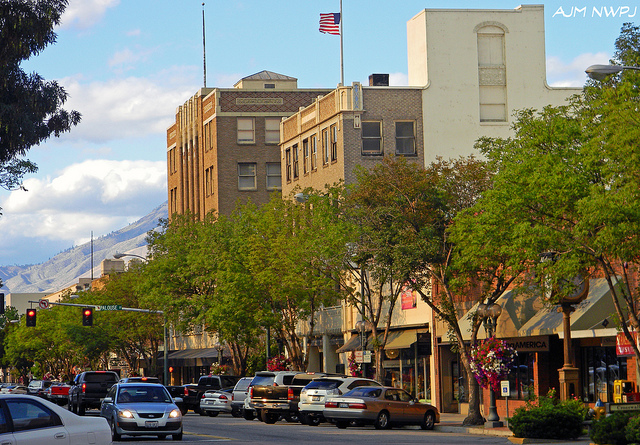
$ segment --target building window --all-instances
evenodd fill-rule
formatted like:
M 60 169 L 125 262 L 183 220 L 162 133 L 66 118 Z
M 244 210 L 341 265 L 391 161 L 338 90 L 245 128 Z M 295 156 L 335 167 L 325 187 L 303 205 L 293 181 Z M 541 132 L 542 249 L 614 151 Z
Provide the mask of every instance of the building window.
M 607 346 L 595 346 L 591 347 L 581 347 L 581 380 L 583 387 L 582 389 L 583 401 L 592 403 L 597 401 L 598 399 L 605 403 L 612 403 L 614 394 L 614 380 L 627 380 L 627 357 L 624 356 L 618 357 L 616 353 L 616 348 Z
M 276 86 L 275 83 L 265 83 L 264 86 L 265 89 L 275 89 Z
M 298 146 L 299 145 L 295 144 L 292 149 L 293 161 L 293 179 L 297 179 L 299 175 L 298 154 Z
M 292 167 L 291 152 L 291 148 L 287 148 L 285 152 L 285 156 L 286 176 L 286 180 L 287 182 L 291 182 L 292 178 Z
M 414 121 L 399 121 L 395 123 L 396 151 L 396 155 L 416 155 L 415 146 L 415 142 Z
M 317 167 L 317 139 L 316 135 L 312 135 L 310 139 L 311 143 L 310 165 L 310 167 L 312 171 L 316 169 Z
M 303 140 L 303 173 L 306 174 L 310 171 L 308 170 L 309 162 L 309 141 L 310 140 L 307 139 Z
M 280 123 L 281 119 L 277 117 L 273 118 L 267 117 L 269 118 L 265 118 L 265 144 L 280 144 Z
M 213 183 L 214 179 L 213 174 L 213 165 L 205 170 L 205 195 L 210 197 L 213 193 Z
M 177 188 L 172 188 L 170 191 L 170 214 L 174 214 L 177 213 Z
M 281 167 L 280 163 L 266 163 L 266 186 L 267 190 L 281 190 Z
M 176 150 L 177 149 L 173 148 L 169 150 L 168 155 L 169 169 L 169 173 L 172 174 L 176 172 Z
M 382 134 L 381 132 L 382 122 L 378 121 L 362 121 L 362 155 L 379 155 L 383 154 L 382 147 Z
M 481 122 L 506 122 L 507 118 L 506 101 L 506 67 L 504 45 L 505 47 L 505 34 L 503 29 L 497 26 L 484 26 L 477 31 L 478 67 L 479 89 L 479 109 Z
M 338 136 L 337 129 L 337 125 L 333 125 L 330 127 L 331 135 L 331 160 L 332 162 L 337 161 L 337 142 Z
M 509 387 L 510 391 L 509 397 L 513 399 L 522 400 L 527 400 L 532 395 L 530 392 L 534 387 L 534 375 L 535 353 L 531 352 L 521 352 L 518 353 L 507 378 L 510 383 Z
M 209 122 L 204 124 L 203 135 L 203 139 L 204 151 L 206 152 L 210 150 L 211 148 L 211 122 Z
M 238 163 L 238 189 L 246 191 L 249 190 L 257 190 L 256 173 L 256 163 Z
M 255 143 L 255 131 L 254 133 L 255 125 L 254 118 L 237 118 L 237 137 L 238 143 Z
M 325 165 L 329 163 L 329 134 L 328 129 L 323 129 L 322 132 L 322 156 L 323 164 Z

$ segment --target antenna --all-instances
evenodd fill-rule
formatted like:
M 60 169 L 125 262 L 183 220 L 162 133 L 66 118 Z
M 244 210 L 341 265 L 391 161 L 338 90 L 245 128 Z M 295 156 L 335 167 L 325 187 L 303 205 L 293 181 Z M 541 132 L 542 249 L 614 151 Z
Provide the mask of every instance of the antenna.
M 203 9 L 202 10 L 202 20 L 203 32 L 202 36 L 203 40 L 203 70 L 204 84 L 204 88 L 206 88 L 206 51 L 205 30 L 205 4 L 203 1 L 202 5 Z

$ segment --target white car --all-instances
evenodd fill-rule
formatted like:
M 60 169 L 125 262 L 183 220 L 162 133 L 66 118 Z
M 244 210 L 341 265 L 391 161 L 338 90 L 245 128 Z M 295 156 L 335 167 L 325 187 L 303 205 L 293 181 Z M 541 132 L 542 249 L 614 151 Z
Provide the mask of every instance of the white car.
M 0 409 L 0 443 L 27 445 L 40 445 L 48 443 L 54 444 L 103 445 L 112 444 L 110 429 L 106 419 L 97 417 L 81 417 L 61 407 L 46 400 L 27 395 L 0 394 L 0 404 L 4 409 Z M 10 419 L 5 416 L 8 412 Z
M 352 377 L 324 376 L 326 377 L 317 378 L 305 386 L 301 391 L 298 406 L 301 423 L 313 426 L 316 426 L 325 420 L 323 414 L 325 407 L 325 399 L 330 396 L 339 396 L 349 391 L 354 388 L 364 386 L 372 386 L 381 387 L 382 385 L 375 380 L 359 377 Z
M 209 390 L 204 392 L 200 401 L 200 412 L 207 415 L 214 417 L 221 413 L 231 413 L 232 411 L 231 403 L 233 388 L 228 388 L 220 390 Z

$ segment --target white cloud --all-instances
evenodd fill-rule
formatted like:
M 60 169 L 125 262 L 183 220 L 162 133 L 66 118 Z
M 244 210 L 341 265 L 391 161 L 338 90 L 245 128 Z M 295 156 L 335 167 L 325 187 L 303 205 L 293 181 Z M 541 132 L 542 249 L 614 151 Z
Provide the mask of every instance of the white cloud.
M 595 64 L 608 64 L 610 57 L 607 53 L 601 52 L 597 53 L 583 53 L 576 57 L 570 63 L 565 63 L 557 56 L 548 57 L 546 62 L 547 68 L 547 76 L 549 85 L 556 87 L 583 87 L 587 79 L 585 69 L 589 66 Z
M 61 28 L 68 28 L 73 27 L 83 29 L 89 28 L 101 20 L 108 8 L 116 7 L 120 2 L 120 0 L 70 0 L 61 20 Z
M 166 200 L 166 162 L 89 160 L 67 167 L 55 177 L 29 178 L 24 184 L 28 191 L 14 191 L 0 204 L 3 215 L 0 219 L 0 245 L 10 238 L 13 245 L 16 239 L 23 239 L 25 243 L 34 238 L 68 241 L 69 247 L 81 243 L 92 230 L 98 236 L 121 228 L 145 215 Z
M 163 80 L 158 82 L 153 79 L 134 77 L 118 78 L 107 81 L 97 81 L 84 84 L 81 78 L 67 78 L 60 81 L 69 95 L 65 108 L 79 111 L 82 115 L 82 122 L 65 136 L 65 140 L 81 140 L 99 143 L 110 140 L 142 137 L 151 134 L 163 134 L 173 122 L 176 107 L 184 102 L 197 91 L 196 82 L 188 82 L 191 78 L 189 69 L 180 69 L 183 75 L 175 74 L 177 68 L 162 74 Z

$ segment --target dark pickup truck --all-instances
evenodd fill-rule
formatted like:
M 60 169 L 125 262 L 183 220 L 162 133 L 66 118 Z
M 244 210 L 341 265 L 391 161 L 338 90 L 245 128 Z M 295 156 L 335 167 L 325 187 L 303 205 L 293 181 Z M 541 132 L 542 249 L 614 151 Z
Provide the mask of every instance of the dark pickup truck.
M 189 384 L 182 386 L 166 386 L 172 397 L 179 397 L 184 400 L 180 407 L 184 414 L 190 409 L 197 413 L 204 415 L 200 410 L 200 401 L 204 393 L 208 390 L 217 390 L 236 386 L 235 385 L 241 377 L 222 375 L 200 376 L 197 384 Z
M 258 418 L 269 425 L 278 421 L 281 417 L 288 421 L 298 421 L 298 405 L 301 389 L 315 378 L 330 375 L 326 373 L 310 372 L 258 372 L 254 378 L 249 391 L 250 405 L 255 411 Z
M 118 382 L 119 377 L 117 373 L 110 371 L 85 371 L 76 376 L 69 390 L 69 409 L 74 413 L 83 416 L 87 408 L 100 408 L 102 400 L 106 395 L 111 386 Z

